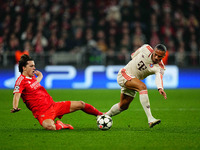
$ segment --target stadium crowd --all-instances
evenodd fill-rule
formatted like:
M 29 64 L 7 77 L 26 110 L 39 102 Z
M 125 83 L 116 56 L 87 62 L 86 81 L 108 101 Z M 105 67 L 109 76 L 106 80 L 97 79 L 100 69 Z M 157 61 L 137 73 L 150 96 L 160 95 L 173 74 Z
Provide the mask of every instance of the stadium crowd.
M 168 56 L 165 61 L 165 64 L 175 64 L 183 67 L 188 65 L 192 66 L 196 66 L 200 65 L 200 31 L 199 27 L 200 19 L 200 2 L 197 0 L 145 0 L 146 1 L 138 0 L 39 0 L 13 0 L 9 1 L 0 1 L 0 67 L 2 64 L 4 53 L 15 53 L 15 61 L 18 61 L 18 57 L 24 53 L 37 54 L 38 56 L 46 54 L 53 55 L 59 52 L 68 52 L 73 54 L 82 53 L 86 60 L 85 64 L 101 64 L 101 59 L 100 57 L 103 53 L 106 57 L 106 64 L 125 64 L 126 56 L 145 43 L 149 44 L 153 47 L 158 43 L 164 43 L 168 49 Z M 48 63 L 53 63 L 49 58 Z

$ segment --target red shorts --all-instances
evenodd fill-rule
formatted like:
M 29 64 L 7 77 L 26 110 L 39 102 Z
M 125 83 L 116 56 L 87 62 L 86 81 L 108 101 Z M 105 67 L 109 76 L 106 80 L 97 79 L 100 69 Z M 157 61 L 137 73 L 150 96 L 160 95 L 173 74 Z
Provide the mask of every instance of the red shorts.
M 38 116 L 37 119 L 42 126 L 43 121 L 47 119 L 51 119 L 53 120 L 58 117 L 59 118 L 61 119 L 64 114 L 70 113 L 70 111 L 71 101 L 64 101 L 60 102 L 57 102 L 52 105 L 48 110 Z

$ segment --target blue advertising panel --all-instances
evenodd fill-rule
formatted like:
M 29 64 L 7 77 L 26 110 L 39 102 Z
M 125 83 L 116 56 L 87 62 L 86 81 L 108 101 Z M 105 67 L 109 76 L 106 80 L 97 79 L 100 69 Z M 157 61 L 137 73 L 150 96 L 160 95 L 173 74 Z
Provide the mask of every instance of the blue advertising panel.
M 96 66 L 89 66 L 84 69 L 78 69 L 72 66 L 45 66 L 44 70 L 40 70 L 43 74 L 43 80 L 41 81 L 41 85 L 48 89 L 56 88 L 77 89 L 101 88 L 114 89 L 120 88 L 116 80 L 118 71 L 124 66 L 107 66 L 100 65 Z M 165 89 L 188 88 L 200 88 L 200 69 L 180 69 L 176 66 L 166 66 L 166 70 L 163 79 Z M 17 66 L 12 70 L 0 70 L 0 88 L 2 89 L 9 88 L 13 89 L 16 80 L 19 75 Z M 155 81 L 155 76 L 153 75 L 142 81 L 145 82 L 148 88 L 156 88 Z

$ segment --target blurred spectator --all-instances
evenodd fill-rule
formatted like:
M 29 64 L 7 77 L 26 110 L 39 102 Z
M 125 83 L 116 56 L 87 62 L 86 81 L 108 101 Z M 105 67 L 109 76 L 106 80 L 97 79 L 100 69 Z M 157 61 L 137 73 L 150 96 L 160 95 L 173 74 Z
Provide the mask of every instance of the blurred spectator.
M 102 52 L 106 52 L 108 48 L 106 43 L 104 39 L 98 39 L 97 41 L 97 45 L 98 49 Z
M 127 56 L 129 56 L 128 53 L 128 49 L 125 47 L 121 47 L 120 51 L 117 56 L 117 62 L 114 62 L 119 65 L 121 64 L 125 64 L 126 62 Z
M 199 23 L 197 19 L 194 15 L 195 14 L 190 14 L 187 24 L 188 26 L 192 26 L 196 28 L 200 27 L 199 26 Z
M 121 21 L 121 15 L 120 10 L 118 6 L 111 6 L 108 10 L 106 19 L 109 21 L 113 21 L 112 20 L 119 22 Z
M 30 42 L 28 41 L 27 40 L 24 44 L 23 48 L 21 49 L 23 50 L 19 49 L 21 50 L 16 50 L 15 53 L 15 57 L 16 63 L 18 63 L 22 55 L 25 54 L 29 55 L 29 52 L 32 52 L 32 47 Z
M 53 31 L 52 29 L 51 35 L 48 42 L 48 49 L 53 49 L 55 52 L 58 46 L 58 40 L 55 28 Z
M 186 64 L 186 58 L 184 44 L 182 41 L 179 46 L 178 50 L 176 54 L 176 64 L 181 67 L 184 67 Z
M 0 63 L 2 66 L 3 62 L 3 54 L 4 54 L 6 50 L 3 39 L 4 38 L 0 37 Z
M 33 23 L 31 22 L 29 22 L 25 31 L 23 32 L 22 32 L 21 36 L 21 40 L 24 41 L 29 40 L 27 41 L 32 41 L 33 37 Z
M 121 40 L 120 47 L 119 45 L 120 49 L 121 49 L 125 48 L 127 51 L 127 55 L 128 53 L 129 48 L 130 50 L 130 37 L 128 35 L 124 35 Z
M 48 46 L 48 41 L 46 37 L 44 37 L 41 31 L 38 31 L 36 35 L 33 39 L 32 43 L 35 48 L 35 52 L 38 54 L 42 54 L 43 53 L 45 48 Z
M 162 38 L 165 44 L 167 45 L 171 38 L 172 39 L 173 39 L 175 34 L 175 31 L 171 23 L 171 18 L 169 13 L 166 13 L 164 17 L 163 24 L 161 27 L 160 32 L 161 32 L 161 36 L 164 38 Z
M 76 14 L 74 18 L 73 18 L 71 23 L 74 34 L 78 28 L 84 28 L 85 24 L 85 22 L 83 18 L 82 19 L 81 14 L 77 13 Z
M 160 9 L 161 11 L 159 3 L 158 4 L 157 0 L 150 0 L 150 7 L 152 8 L 153 12 L 155 12 L 156 15 L 159 15 L 160 13 Z
M 31 42 L 27 41 L 25 42 L 23 47 L 24 51 L 27 51 L 29 53 L 34 53 L 34 52 Z
M 57 52 L 62 51 L 66 51 L 67 49 L 66 45 L 65 40 L 64 38 L 60 38 L 58 41 L 58 45 Z
M 110 48 L 109 48 L 107 52 L 106 59 L 106 65 L 110 65 L 117 64 L 117 59 L 116 58 L 114 49 Z
M 15 52 L 15 51 L 20 49 L 20 45 L 19 40 L 16 36 L 17 35 L 13 34 L 10 36 L 9 45 L 9 51 L 14 52 Z
M 142 32 L 142 30 L 140 26 L 137 26 L 135 29 L 135 31 L 132 37 L 132 40 L 133 44 L 132 42 L 133 46 L 132 44 L 134 50 L 135 50 L 139 47 L 146 43 L 146 37 Z
M 131 15 L 132 1 L 130 0 L 120 0 L 119 4 L 121 13 L 121 17 L 123 21 L 127 21 L 130 22 L 131 21 L 131 17 L 130 13 Z
M 191 49 L 190 60 L 190 64 L 193 66 L 197 66 L 198 62 L 198 55 L 199 51 L 198 46 L 196 41 L 196 37 L 194 33 L 192 36 L 191 34 L 191 40 L 189 45 L 190 51 Z
M 158 34 L 157 31 L 156 27 L 154 26 L 152 26 L 150 40 L 150 44 L 153 48 L 154 47 L 159 43 L 160 43 L 160 39 Z

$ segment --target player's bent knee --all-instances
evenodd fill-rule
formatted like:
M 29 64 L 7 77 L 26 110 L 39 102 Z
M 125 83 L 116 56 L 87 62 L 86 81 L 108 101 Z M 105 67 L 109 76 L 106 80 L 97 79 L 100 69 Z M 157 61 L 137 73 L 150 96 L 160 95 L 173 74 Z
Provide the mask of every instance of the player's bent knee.
M 127 105 L 123 105 L 119 107 L 121 108 L 119 109 L 126 110 L 129 108 L 129 104 L 127 107 Z
M 47 119 L 43 121 L 42 126 L 47 130 L 56 130 L 56 127 L 53 120 L 49 119 Z
M 144 83 L 140 85 L 139 88 L 140 91 L 145 90 L 147 90 L 147 87 Z
M 80 109 L 84 109 L 85 107 L 85 102 L 81 101 L 79 101 L 80 105 Z
M 44 127 L 46 130 L 56 130 L 55 125 L 48 125 Z
M 127 110 L 129 108 L 129 104 L 131 103 L 128 102 L 124 102 L 120 104 L 120 109 L 125 110 Z

